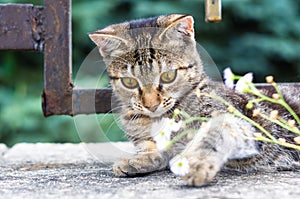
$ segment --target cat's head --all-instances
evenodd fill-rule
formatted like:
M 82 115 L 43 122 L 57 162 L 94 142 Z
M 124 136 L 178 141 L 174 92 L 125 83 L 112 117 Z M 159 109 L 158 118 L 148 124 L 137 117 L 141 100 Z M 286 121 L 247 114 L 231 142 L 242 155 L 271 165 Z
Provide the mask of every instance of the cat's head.
M 90 38 L 96 43 L 102 56 L 107 66 L 107 71 L 110 77 L 113 89 L 122 102 L 122 104 L 136 113 L 153 117 L 160 117 L 165 113 L 174 109 L 178 102 L 184 97 L 200 82 L 202 73 L 202 64 L 197 51 L 194 36 L 193 20 L 192 16 L 186 15 L 173 14 L 171 15 L 139 20 L 112 25 L 108 27 L 90 34 Z

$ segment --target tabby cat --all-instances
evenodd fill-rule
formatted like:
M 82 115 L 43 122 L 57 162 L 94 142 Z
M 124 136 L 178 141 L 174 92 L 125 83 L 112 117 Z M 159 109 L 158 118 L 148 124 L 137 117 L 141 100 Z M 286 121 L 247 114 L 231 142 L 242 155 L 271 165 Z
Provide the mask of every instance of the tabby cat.
M 220 170 L 229 170 L 246 172 L 255 171 L 274 171 L 299 168 L 300 152 L 276 145 L 244 138 L 244 136 L 251 136 L 256 129 L 249 123 L 228 113 L 224 104 L 212 98 L 196 94 L 213 92 L 235 105 L 240 111 L 262 125 L 277 138 L 281 137 L 290 142 L 295 136 L 276 125 L 271 124 L 261 118 L 252 116 L 252 110 L 259 107 L 263 113 L 269 114 L 270 107 L 279 110 L 280 116 L 286 119 L 290 117 L 282 108 L 265 102 L 258 104 L 251 110 L 245 108 L 246 103 L 252 97 L 226 88 L 222 83 L 213 81 L 203 72 L 203 64 L 196 48 L 196 43 L 194 38 L 193 17 L 189 15 L 172 14 L 151 18 L 131 21 L 113 25 L 89 34 L 90 38 L 95 42 L 105 62 L 114 93 L 118 98 L 122 106 L 121 115 L 121 120 L 128 137 L 134 144 L 137 150 L 137 154 L 130 158 L 122 159 L 113 165 L 113 171 L 116 176 L 134 176 L 160 170 L 166 169 L 171 158 L 183 151 L 188 160 L 190 168 L 187 174 L 182 177 L 189 185 L 200 186 L 210 183 Z M 164 117 L 171 117 L 175 108 L 181 109 L 193 116 L 200 116 L 212 118 L 204 129 L 193 137 L 187 136 L 176 143 L 167 151 L 158 151 L 150 132 L 152 124 Z M 299 116 L 300 108 L 299 104 L 300 92 L 293 88 L 282 87 L 285 97 Z M 193 125 L 194 129 L 201 126 L 196 121 Z M 264 91 L 271 96 L 273 91 Z

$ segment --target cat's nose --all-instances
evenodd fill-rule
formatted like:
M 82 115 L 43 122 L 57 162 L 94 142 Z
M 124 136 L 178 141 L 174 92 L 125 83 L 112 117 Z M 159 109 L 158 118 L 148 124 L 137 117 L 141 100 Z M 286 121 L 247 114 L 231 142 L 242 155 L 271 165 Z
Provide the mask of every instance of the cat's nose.
M 152 112 L 155 112 L 159 106 L 159 102 L 158 104 L 150 106 L 145 106 L 145 108 L 146 108 Z
M 142 99 L 143 106 L 152 112 L 155 112 L 159 106 L 161 102 L 161 99 L 159 94 L 157 90 L 155 90 L 152 88 L 147 87 L 145 88 L 144 88 L 142 97 L 141 101 Z

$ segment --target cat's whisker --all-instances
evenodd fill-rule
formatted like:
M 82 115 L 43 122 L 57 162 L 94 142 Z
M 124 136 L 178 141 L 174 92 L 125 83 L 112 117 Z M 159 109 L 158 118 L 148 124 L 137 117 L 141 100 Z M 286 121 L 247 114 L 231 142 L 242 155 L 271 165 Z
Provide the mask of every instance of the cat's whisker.
M 126 106 L 124 105 L 118 105 L 120 106 L 116 106 L 111 109 L 110 113 L 120 113 L 120 110 L 122 110 L 122 108 L 126 108 Z

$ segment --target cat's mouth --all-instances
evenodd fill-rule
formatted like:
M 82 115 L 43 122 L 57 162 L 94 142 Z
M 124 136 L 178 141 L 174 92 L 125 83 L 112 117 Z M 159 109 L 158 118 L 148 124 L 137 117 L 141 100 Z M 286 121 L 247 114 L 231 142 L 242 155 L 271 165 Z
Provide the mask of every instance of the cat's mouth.
M 165 104 L 159 104 L 155 106 L 157 107 L 149 107 L 141 106 L 137 109 L 134 108 L 136 107 L 133 107 L 138 114 L 147 116 L 151 118 L 158 118 L 162 117 L 167 114 L 172 114 L 174 110 L 176 107 L 176 103 L 174 102 L 175 103 L 170 103 L 166 108 Z
M 167 112 L 169 111 L 165 109 L 163 109 L 159 104 L 158 107 L 154 108 L 144 107 L 143 108 L 141 111 L 137 111 L 140 113 L 139 114 L 145 115 L 151 118 L 156 118 L 160 117 L 166 113 Z
M 161 111 L 153 112 L 147 115 L 151 118 L 159 118 L 163 117 L 167 115 L 173 115 L 174 113 L 174 111 L 176 108 L 177 107 L 175 103 L 173 106 L 168 109 L 165 109 Z

